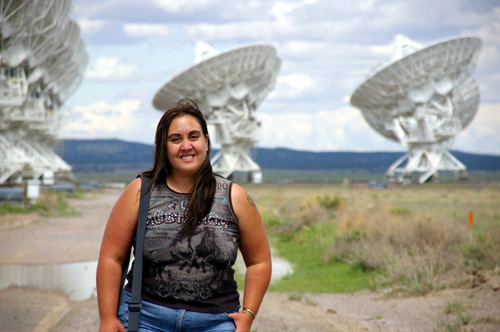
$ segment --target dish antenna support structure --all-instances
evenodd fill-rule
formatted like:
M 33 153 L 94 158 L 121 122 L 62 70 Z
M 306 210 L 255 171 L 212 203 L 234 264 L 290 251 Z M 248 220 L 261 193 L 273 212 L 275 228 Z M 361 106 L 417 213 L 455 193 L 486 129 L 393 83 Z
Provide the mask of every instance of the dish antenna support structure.
M 157 110 L 165 111 L 182 98 L 190 98 L 198 104 L 206 119 L 208 124 L 215 128 L 215 138 L 213 142 L 220 144 L 220 151 L 210 159 L 215 173 L 228 177 L 235 172 L 247 172 L 250 176 L 250 181 L 256 183 L 262 182 L 262 173 L 261 169 L 252 156 L 252 149 L 259 140 L 258 129 L 260 125 L 255 116 L 256 110 L 274 88 L 281 63 L 275 48 L 268 45 L 251 45 L 220 53 L 205 45 L 201 48 L 199 44 L 197 49 L 203 53 L 196 57 L 202 60 L 168 81 L 156 94 L 153 100 L 153 105 Z
M 78 25 L 69 18 L 72 4 L 70 0 L 0 0 L 0 179 L 0 184 L 15 184 L 27 179 L 40 180 L 46 185 L 53 184 L 56 176 L 71 178 L 71 167 L 53 151 L 62 117 L 59 108 L 81 83 L 88 59 Z
M 455 138 L 472 120 L 478 109 L 479 103 L 479 88 L 472 74 L 476 65 L 482 42 L 479 38 L 471 37 L 452 38 L 422 46 L 402 36 L 396 36 L 396 54 L 391 60 L 375 68 L 351 96 L 350 103 L 361 110 L 366 121 L 379 133 L 387 138 L 399 142 L 408 149 L 407 153 L 390 166 L 386 173 L 389 178 L 396 178 L 399 183 L 414 173 L 418 174 L 418 182 L 423 183 L 434 176 L 438 177 L 439 171 L 456 171 L 463 177 L 466 173 L 466 167 L 449 152 Z

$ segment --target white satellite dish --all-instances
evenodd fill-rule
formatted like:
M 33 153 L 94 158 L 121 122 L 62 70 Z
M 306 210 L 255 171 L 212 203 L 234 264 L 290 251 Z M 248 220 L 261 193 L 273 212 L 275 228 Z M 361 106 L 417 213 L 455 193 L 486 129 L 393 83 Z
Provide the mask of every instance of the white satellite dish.
M 472 75 L 482 43 L 479 38 L 471 37 L 454 38 L 436 42 L 426 46 L 421 46 L 405 38 L 398 36 L 396 40 L 396 55 L 390 62 L 376 68 L 351 96 L 350 103 L 361 110 L 366 121 L 378 132 L 388 138 L 399 142 L 410 151 L 392 165 L 387 172 L 388 177 L 395 177 L 400 181 L 414 173 L 419 175 L 418 182 L 423 183 L 433 176 L 437 176 L 439 171 L 452 171 L 465 174 L 466 167 L 449 152 L 454 139 L 472 120 L 478 109 L 479 101 L 479 88 Z
M 70 19 L 71 0 L 17 0 L 0 0 L 0 37 L 2 45 L 0 52 L 0 93 L 2 97 L 0 101 L 0 173 L 0 185 L 20 183 L 28 179 L 41 180 L 43 184 L 50 185 L 58 178 L 72 178 L 71 167 L 53 151 L 62 116 L 58 109 L 80 84 L 88 62 L 88 58 L 78 25 Z
M 153 104 L 156 109 L 163 111 L 167 110 L 176 102 L 185 97 L 190 98 L 198 104 L 209 125 L 214 125 L 216 132 L 216 138 L 212 137 L 213 142 L 220 144 L 220 150 L 211 160 L 215 172 L 227 177 L 236 172 L 249 172 L 252 182 L 258 183 L 262 181 L 262 174 L 260 166 L 256 164 L 252 157 L 251 149 L 258 141 L 258 135 L 257 131 L 259 124 L 255 117 L 255 112 L 261 103 L 274 87 L 281 62 L 274 47 L 267 45 L 250 45 L 218 54 L 213 52 L 211 57 L 205 58 L 198 63 L 179 74 L 166 83 L 156 94 L 153 100 Z

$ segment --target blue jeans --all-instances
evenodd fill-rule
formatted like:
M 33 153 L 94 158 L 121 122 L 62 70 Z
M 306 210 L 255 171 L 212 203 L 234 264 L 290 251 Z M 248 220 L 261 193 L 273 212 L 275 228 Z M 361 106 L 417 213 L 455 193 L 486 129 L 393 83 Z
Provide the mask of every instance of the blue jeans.
M 234 321 L 227 313 L 221 313 L 217 314 L 188 311 L 184 309 L 175 309 L 162 306 L 142 300 L 141 302 L 142 306 L 140 311 L 139 328 L 138 332 L 234 332 L 236 328 Z M 128 306 L 131 294 L 123 289 L 122 300 L 119 307 L 118 318 L 127 329 L 128 327 Z M 239 311 L 239 306 L 231 311 L 229 313 Z

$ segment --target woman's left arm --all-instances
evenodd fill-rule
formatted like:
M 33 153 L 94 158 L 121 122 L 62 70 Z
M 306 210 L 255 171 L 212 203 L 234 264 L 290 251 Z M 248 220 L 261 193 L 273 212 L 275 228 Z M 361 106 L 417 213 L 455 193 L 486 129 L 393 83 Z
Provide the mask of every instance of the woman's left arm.
M 231 195 L 234 210 L 237 218 L 240 235 L 240 250 L 247 268 L 245 276 L 245 284 L 243 298 L 243 309 L 241 313 L 231 314 L 231 316 L 235 321 L 237 327 L 236 332 L 245 332 L 249 331 L 254 318 L 253 314 L 257 314 L 270 282 L 272 266 L 271 265 L 271 254 L 265 228 L 259 212 L 254 202 L 249 194 L 239 185 L 233 183 Z

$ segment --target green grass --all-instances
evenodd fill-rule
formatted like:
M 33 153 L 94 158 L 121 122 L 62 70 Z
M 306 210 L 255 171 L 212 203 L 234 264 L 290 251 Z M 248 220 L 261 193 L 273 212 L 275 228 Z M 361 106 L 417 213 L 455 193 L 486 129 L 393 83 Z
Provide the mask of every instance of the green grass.
M 35 212 L 41 210 L 45 208 L 45 205 L 41 203 L 30 204 L 29 206 L 25 207 L 22 205 L 16 205 L 9 203 L 3 203 L 5 204 L 0 204 L 0 215 L 3 215 L 19 213 L 30 213 Z
M 371 288 L 372 280 L 371 273 L 364 272 L 361 267 L 357 267 L 344 263 L 336 262 L 324 264 L 320 259 L 310 258 L 306 260 L 294 259 L 291 261 L 295 268 L 293 274 L 286 276 L 278 282 L 270 285 L 269 291 L 292 292 L 332 293 L 342 293 Z
M 75 191 L 75 193 L 66 193 L 46 191 L 42 191 L 37 202 L 26 205 L 28 206 L 16 205 L 9 203 L 0 204 L 0 215 L 3 215 L 19 213 L 32 213 L 37 212 L 43 216 L 50 216 L 61 217 L 77 215 L 77 212 L 68 205 L 68 198 L 83 198 L 84 193 L 80 191 Z
M 127 184 L 131 182 L 141 172 L 118 172 L 114 173 L 74 173 L 76 183 L 85 183 L 93 181 L 104 182 L 122 182 Z
M 296 182 L 323 183 L 340 183 L 347 178 L 353 181 L 368 181 L 372 180 L 379 181 L 385 180 L 385 174 L 381 173 L 363 173 L 339 171 L 319 171 L 297 170 L 275 170 L 267 169 L 263 171 L 263 180 L 265 183 L 274 182 L 288 182 L 292 183 Z
M 335 231 L 330 222 L 307 227 L 303 227 L 295 229 L 291 228 L 273 236 L 271 242 L 279 257 L 284 258 L 294 266 L 294 273 L 286 276 L 281 280 L 270 287 L 270 291 L 328 293 L 349 292 L 373 287 L 374 272 L 366 272 L 362 266 L 329 260 L 324 254 L 329 248 L 335 236 Z
M 293 273 L 270 285 L 269 291 L 297 293 L 341 293 L 374 288 L 374 280 L 379 272 L 367 271 L 361 266 L 332 260 L 324 255 L 329 249 L 335 236 L 335 230 L 330 222 L 311 226 L 297 228 L 291 227 L 283 227 L 269 236 L 270 242 L 274 255 L 286 260 L 293 266 Z M 244 286 L 244 275 L 236 272 L 236 279 L 241 291 Z

